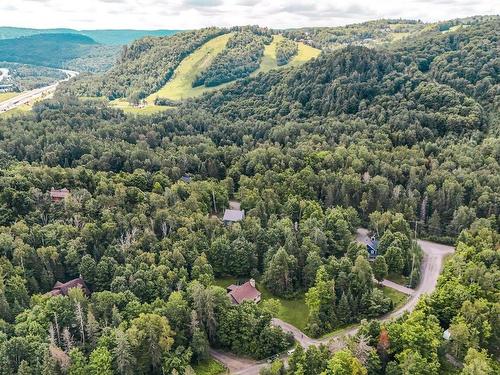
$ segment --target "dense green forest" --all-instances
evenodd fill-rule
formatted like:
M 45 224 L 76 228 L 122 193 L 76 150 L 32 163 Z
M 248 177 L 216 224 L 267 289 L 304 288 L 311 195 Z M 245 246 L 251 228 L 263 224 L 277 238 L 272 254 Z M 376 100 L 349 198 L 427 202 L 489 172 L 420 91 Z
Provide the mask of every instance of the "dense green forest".
M 208 359 L 210 347 L 261 360 L 292 347 L 294 338 L 270 324 L 281 302 L 302 297 L 307 309 L 306 334 L 317 337 L 361 321 L 358 334 L 327 346 L 296 347 L 286 370 L 278 359 L 262 374 L 325 375 L 344 374 L 433 375 L 437 374 L 492 375 L 498 372 L 500 325 L 498 318 L 500 161 L 498 16 L 452 30 L 449 25 L 408 36 L 405 40 L 370 48 L 355 45 L 327 52 L 302 66 L 244 78 L 231 85 L 150 116 L 127 115 L 104 100 L 88 100 L 76 96 L 142 97 L 164 85 L 185 55 L 224 31 L 244 35 L 249 30 L 213 28 L 136 41 L 123 51 L 121 62 L 103 76 L 88 75 L 62 86 L 54 98 L 37 104 L 31 113 L 0 120 L 0 374 L 192 374 L 192 367 Z M 456 244 L 456 253 L 447 261 L 435 292 L 419 301 L 415 310 L 392 321 L 374 321 L 395 307 L 377 283 L 391 274 L 417 286 L 422 252 L 413 240 L 415 235 Z M 231 304 L 220 282 L 230 278 L 244 281 L 254 277 L 272 297 L 259 303 Z M 354 241 L 359 226 L 367 227 L 379 238 L 378 257 L 370 262 L 365 246 Z M 74 288 L 65 296 L 48 296 L 56 281 L 64 282 L 82 276 L 91 295 Z M 238 200 L 247 215 L 243 221 L 225 226 L 219 218 L 231 200 Z M 69 188 L 70 195 L 59 203 L 50 199 L 51 188 Z M 410 28 L 425 28 L 420 22 L 398 21 Z M 451 332 L 453 340 L 443 340 L 444 330 Z M 268 34 L 264 28 L 257 38 L 263 42 Z M 464 367 L 453 367 L 447 355 Z
M 208 87 L 214 86 L 240 78 L 248 77 L 253 71 L 257 70 L 264 52 L 264 46 L 272 41 L 272 37 L 268 35 L 260 35 L 250 30 L 243 30 L 234 34 L 228 41 L 223 51 L 217 55 L 213 62 L 200 75 L 196 77 L 193 83 L 193 87 L 204 85 Z
M 119 51 L 119 47 L 98 45 L 92 38 L 87 36 L 73 33 L 55 33 L 53 34 L 37 34 L 10 39 L 0 39 L 0 61 L 37 65 L 46 67 L 63 68 L 80 71 L 95 72 L 104 71 L 108 69 L 115 63 Z

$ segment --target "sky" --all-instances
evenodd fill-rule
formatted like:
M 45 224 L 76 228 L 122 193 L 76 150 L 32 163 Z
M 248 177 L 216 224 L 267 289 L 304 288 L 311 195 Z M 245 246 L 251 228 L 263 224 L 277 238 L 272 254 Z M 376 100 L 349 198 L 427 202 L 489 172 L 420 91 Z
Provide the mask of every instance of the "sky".
M 419 19 L 423 21 L 436 21 L 475 15 L 500 14 L 500 1 L 496 0 L 374 0 L 370 1 L 352 0 L 208 0 L 0 0 L 0 26 L 9 26 L 43 28 L 65 27 L 79 29 L 192 29 L 209 26 L 227 26 L 257 24 L 274 28 L 286 28 L 310 26 L 336 26 L 382 18 L 402 18 Z

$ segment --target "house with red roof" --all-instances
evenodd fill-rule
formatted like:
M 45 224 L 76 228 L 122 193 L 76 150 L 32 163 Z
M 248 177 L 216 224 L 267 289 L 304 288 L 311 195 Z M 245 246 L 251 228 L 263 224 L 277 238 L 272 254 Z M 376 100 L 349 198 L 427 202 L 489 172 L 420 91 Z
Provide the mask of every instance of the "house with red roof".
M 241 285 L 235 285 L 233 284 L 227 287 L 227 292 L 233 304 L 240 304 L 246 300 L 252 301 L 256 303 L 260 302 L 261 298 L 261 292 L 257 291 L 255 280 L 251 278 L 250 280 Z
M 57 189 L 51 188 L 50 195 L 52 202 L 57 202 L 61 201 L 66 198 L 69 194 L 69 190 L 65 188 L 61 189 Z
M 90 295 L 90 292 L 85 283 L 82 277 L 77 278 L 69 281 L 65 283 L 62 283 L 58 281 L 55 284 L 52 290 L 48 294 L 52 296 L 62 295 L 63 296 L 67 296 L 70 289 L 75 288 L 81 288 L 86 296 Z

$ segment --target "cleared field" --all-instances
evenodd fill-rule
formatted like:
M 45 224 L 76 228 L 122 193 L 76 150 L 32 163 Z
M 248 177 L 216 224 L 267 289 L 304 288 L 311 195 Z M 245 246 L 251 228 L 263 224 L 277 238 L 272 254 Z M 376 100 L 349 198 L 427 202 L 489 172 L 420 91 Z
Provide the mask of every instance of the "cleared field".
M 0 93 L 0 102 L 2 102 L 14 97 L 18 95 L 20 95 L 20 93 L 14 92 L 7 92 L 5 93 Z
M 206 92 L 220 89 L 232 83 L 230 82 L 213 87 L 200 86 L 193 88 L 192 83 L 198 74 L 211 64 L 216 55 L 223 50 L 233 33 L 229 33 L 215 38 L 206 43 L 183 60 L 176 70 L 171 80 L 161 89 L 155 93 L 151 94 L 146 100 L 148 105 L 152 105 L 157 97 L 175 100 L 180 100 L 199 96 Z M 284 37 L 281 35 L 274 35 L 273 40 L 270 44 L 265 46 L 264 54 L 259 68 L 251 74 L 251 78 L 259 73 L 290 66 L 298 66 L 319 55 L 321 51 L 298 41 L 298 53 L 288 65 L 278 66 L 276 62 L 276 46 Z
M 179 100 L 199 96 L 206 92 L 223 87 L 224 85 L 208 88 L 204 86 L 193 88 L 192 83 L 197 75 L 199 73 L 209 66 L 215 57 L 223 50 L 233 33 L 228 33 L 215 38 L 209 41 L 185 58 L 177 68 L 172 79 L 161 89 L 157 92 L 150 95 L 147 99 L 148 104 L 153 104 L 156 97 L 167 98 L 173 100 Z
M 110 106 L 121 109 L 126 113 L 130 114 L 147 115 L 167 110 L 171 109 L 174 107 L 162 106 L 157 106 L 152 103 L 147 105 L 143 107 L 139 107 L 133 106 L 125 99 L 117 99 L 109 102 Z
M 305 44 L 301 42 L 298 42 L 298 53 L 292 60 L 289 64 L 285 65 L 286 66 L 298 66 L 303 64 L 313 58 L 318 57 L 321 52 L 321 50 L 315 48 Z
M 285 38 L 282 34 L 278 35 L 274 35 L 272 43 L 266 46 L 264 52 L 260 67 L 254 72 L 253 72 L 251 76 L 255 76 L 261 72 L 265 73 L 273 69 L 279 69 L 292 66 L 299 66 L 313 58 L 318 56 L 321 51 L 313 47 L 307 45 L 301 42 L 297 42 L 298 46 L 298 51 L 297 55 L 293 57 L 291 61 L 287 65 L 278 66 L 276 60 L 276 47 L 279 42 Z
M 262 72 L 267 72 L 273 69 L 279 68 L 276 62 L 276 47 L 279 42 L 285 38 L 281 35 L 274 35 L 271 43 L 265 46 L 264 53 L 261 63 L 258 69 L 254 72 L 253 72 L 251 76 L 254 76 Z
M 32 107 L 33 106 L 26 104 L 24 104 L 5 112 L 0 113 L 0 117 L 4 117 L 5 118 L 10 117 L 16 115 L 18 115 L 31 111 Z

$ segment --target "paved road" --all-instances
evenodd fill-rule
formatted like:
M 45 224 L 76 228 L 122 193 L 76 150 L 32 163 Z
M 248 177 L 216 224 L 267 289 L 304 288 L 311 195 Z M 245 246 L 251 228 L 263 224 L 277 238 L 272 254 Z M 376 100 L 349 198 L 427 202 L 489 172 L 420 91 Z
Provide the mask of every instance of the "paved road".
M 409 295 L 413 295 L 415 292 L 415 290 L 401 285 L 396 283 L 389 280 L 383 280 L 381 283 L 382 285 L 396 290 L 402 293 Z
M 76 76 L 79 73 L 77 72 L 66 70 L 60 70 L 67 74 L 67 78 L 56 83 L 51 85 L 29 91 L 16 96 L 10 99 L 0 103 L 0 113 L 8 111 L 46 95 L 52 94 L 56 89 L 59 83 L 66 81 Z
M 414 310 L 420 296 L 427 294 L 434 290 L 443 265 L 443 260 L 445 256 L 454 252 L 454 247 L 444 245 L 422 240 L 417 241 L 422 248 L 424 255 L 421 266 L 421 278 L 420 283 L 415 290 L 407 288 L 391 282 L 384 280 L 384 285 L 394 288 L 410 295 L 405 305 L 381 318 L 380 321 L 386 321 L 400 316 L 405 312 Z M 257 362 L 242 358 L 222 352 L 211 350 L 211 355 L 227 366 L 231 374 L 240 375 L 258 375 L 260 370 L 267 364 L 264 362 Z M 309 337 L 292 325 L 275 318 L 271 321 L 273 325 L 281 327 L 284 331 L 292 333 L 296 341 L 306 348 L 312 345 L 326 344 L 343 336 L 356 334 L 358 327 L 354 326 L 329 337 L 324 339 L 314 339 Z M 368 231 L 365 229 L 358 229 L 357 236 L 358 241 L 364 243 Z

